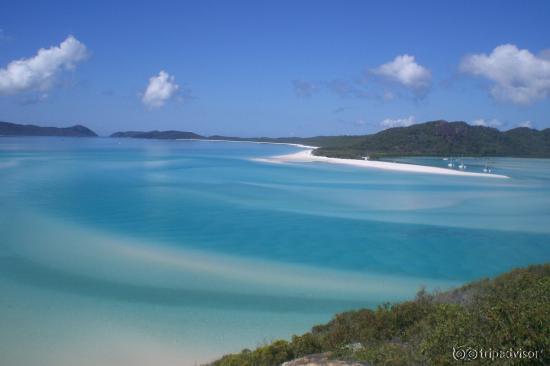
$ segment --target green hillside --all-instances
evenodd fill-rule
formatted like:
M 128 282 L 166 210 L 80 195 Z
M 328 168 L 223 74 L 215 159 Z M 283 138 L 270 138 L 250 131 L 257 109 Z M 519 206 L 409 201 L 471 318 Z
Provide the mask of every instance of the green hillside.
M 27 124 L 25 125 L 6 122 L 0 122 L 0 136 L 49 136 L 72 137 L 96 137 L 97 134 L 85 126 L 79 125 L 61 128 L 57 127 L 44 127 Z
M 142 131 L 132 131 L 118 132 L 114 133 L 109 137 L 120 138 L 132 138 L 155 139 L 203 139 L 204 137 L 200 135 L 191 132 L 170 130 L 170 131 L 156 131 L 140 132 Z
M 293 336 L 291 341 L 279 340 L 254 350 L 243 350 L 240 354 L 227 355 L 210 365 L 215 366 L 275 366 L 287 361 L 307 355 L 328 352 L 330 357 L 341 360 L 356 361 L 375 366 L 434 365 L 455 365 L 465 363 L 471 365 L 550 365 L 550 300 L 550 263 L 517 269 L 492 279 L 481 280 L 451 291 L 429 294 L 420 290 L 415 300 L 394 304 L 385 304 L 373 310 L 365 309 L 337 314 L 329 323 L 313 327 L 311 331 L 299 336 Z
M 550 128 L 540 131 L 524 127 L 517 128 L 503 132 L 493 128 L 481 126 L 472 126 L 464 122 L 433 121 L 406 127 L 391 128 L 371 135 L 343 136 L 290 137 L 273 138 L 265 137 L 247 138 L 227 136 L 202 136 L 191 132 L 169 131 L 160 131 L 140 132 L 132 131 L 115 133 L 110 137 L 121 137 L 167 139 L 190 138 L 214 140 L 249 141 L 283 143 L 293 143 L 316 146 L 315 155 L 343 158 L 360 159 L 366 156 L 374 159 L 388 156 L 498 156 L 521 157 L 550 157 Z
M 387 156 L 506 156 L 523 157 L 550 157 L 550 129 L 539 131 L 523 127 L 502 132 L 497 129 L 483 126 L 472 126 L 464 122 L 433 121 L 406 127 L 391 128 L 372 135 L 367 135 L 357 139 L 350 138 L 340 143 L 322 145 L 314 154 L 319 155 L 346 158 L 361 158 L 367 156 L 373 158 Z

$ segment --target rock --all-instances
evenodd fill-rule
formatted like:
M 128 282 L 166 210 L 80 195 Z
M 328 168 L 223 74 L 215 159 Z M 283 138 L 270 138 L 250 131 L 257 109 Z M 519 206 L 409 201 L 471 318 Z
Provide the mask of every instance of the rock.
M 369 366 L 365 363 L 353 362 L 334 360 L 329 359 L 330 353 L 322 353 L 318 354 L 314 354 L 310 355 L 297 359 L 283 363 L 281 366 Z

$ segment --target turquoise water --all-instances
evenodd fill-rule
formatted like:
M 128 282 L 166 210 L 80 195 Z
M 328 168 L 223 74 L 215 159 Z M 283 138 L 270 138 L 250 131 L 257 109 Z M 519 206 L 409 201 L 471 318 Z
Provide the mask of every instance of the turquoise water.
M 485 276 L 491 276 L 515 267 L 550 261 L 550 160 L 491 158 L 493 172 L 510 176 L 508 180 L 393 172 L 316 163 L 274 164 L 257 162 L 250 159 L 298 151 L 293 146 L 241 143 L 131 140 L 127 139 L 1 138 L 0 143 L 0 325 L 0 353 L 9 365 L 111 365 L 196 364 L 228 352 L 309 330 L 312 325 L 329 320 L 334 312 L 412 297 L 421 286 L 444 289 Z M 403 162 L 445 166 L 441 158 L 395 159 Z M 470 171 L 482 170 L 486 160 L 465 159 Z

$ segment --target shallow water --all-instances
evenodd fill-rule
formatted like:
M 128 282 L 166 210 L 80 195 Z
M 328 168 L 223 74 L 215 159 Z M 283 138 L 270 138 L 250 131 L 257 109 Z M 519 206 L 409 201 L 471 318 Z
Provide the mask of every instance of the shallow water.
M 363 169 L 318 163 L 272 164 L 249 160 L 254 157 L 278 155 L 298 150 L 292 146 L 239 143 L 114 139 L 28 138 L 0 138 L 0 292 L 0 353 L 9 365 L 114 365 L 193 364 L 277 338 L 307 331 L 312 325 L 329 320 L 334 312 L 409 298 L 421 287 L 448 288 L 473 279 L 497 274 L 515 267 L 550 261 L 550 160 L 491 158 L 493 173 L 509 175 L 510 179 L 444 176 Z M 440 158 L 407 158 L 403 162 L 445 166 Z M 471 172 L 483 169 L 485 160 L 465 160 Z

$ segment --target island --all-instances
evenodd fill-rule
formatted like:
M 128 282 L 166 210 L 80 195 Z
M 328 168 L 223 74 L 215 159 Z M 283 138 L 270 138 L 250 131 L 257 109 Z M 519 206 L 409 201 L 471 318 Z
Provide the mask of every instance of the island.
M 519 127 L 505 131 L 501 131 L 495 128 L 482 126 L 473 126 L 461 121 L 449 122 L 441 120 L 416 124 L 411 126 L 390 128 L 373 134 L 365 135 L 320 136 L 312 137 L 282 137 L 276 138 L 262 137 L 246 138 L 215 135 L 211 136 L 204 136 L 191 132 L 172 131 L 128 132 L 116 132 L 110 137 L 117 137 L 167 139 L 196 139 L 216 141 L 241 141 L 308 145 L 318 147 L 313 151 L 313 155 L 335 158 L 352 159 L 363 159 L 367 157 L 372 160 L 381 159 L 386 157 L 409 156 L 462 156 L 481 157 L 485 156 L 528 157 L 550 158 L 550 127 L 541 131 L 525 127 Z
M 29 124 L 20 124 L 5 122 L 0 122 L 0 136 L 49 136 L 72 137 L 97 137 L 96 133 L 87 127 L 80 125 L 76 125 L 69 127 L 45 127 Z
M 109 136 L 111 137 L 118 138 L 132 138 L 155 139 L 205 139 L 205 137 L 192 132 L 176 131 L 172 130 L 166 131 L 158 131 L 153 131 L 144 132 L 138 131 L 133 131 L 117 132 Z

